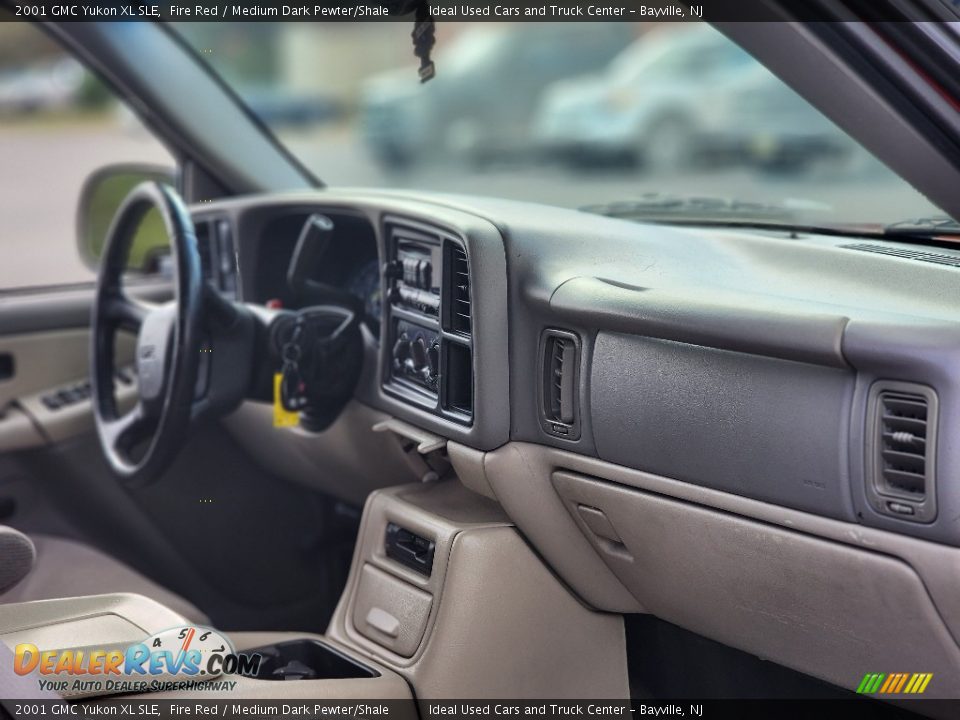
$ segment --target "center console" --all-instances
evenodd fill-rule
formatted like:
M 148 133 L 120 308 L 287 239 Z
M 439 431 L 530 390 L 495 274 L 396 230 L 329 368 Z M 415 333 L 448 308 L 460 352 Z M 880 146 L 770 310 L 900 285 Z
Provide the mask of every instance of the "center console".
M 584 698 L 628 697 L 623 623 L 620 616 L 591 612 L 565 588 L 528 546 L 497 503 L 468 490 L 457 481 L 402 486 L 379 491 L 368 499 L 348 583 L 326 635 L 404 676 L 420 699 L 545 697 Z M 461 459 L 470 454 L 453 453 Z
M 119 693 L 140 693 L 126 696 L 154 699 L 333 699 L 411 699 L 410 687 L 398 673 L 326 637 L 301 633 L 233 633 L 228 636 L 235 653 L 260 656 L 260 661 L 253 672 L 205 677 L 163 674 L 150 676 L 149 682 L 141 675 L 77 674 L 69 664 L 41 676 L 33 672 L 13 677 L 14 685 L 5 685 L 8 699 L 56 699 L 101 698 Z M 76 658 L 77 664 L 102 662 L 95 658 L 111 652 L 127 653 L 127 648 L 173 632 L 181 626 L 188 631 L 194 624 L 162 605 L 141 595 L 113 594 L 0 605 L 0 658 L 12 661 L 14 649 L 27 643 L 33 654 L 58 651 L 57 657 Z M 152 685 L 155 679 L 162 687 L 152 692 L 139 686 Z M 209 687 L 183 680 L 212 680 Z M 46 679 L 49 690 L 37 682 Z M 13 666 L 5 669 L 5 681 Z M 168 681 L 176 689 L 164 689 Z
M 412 699 L 497 698 L 628 698 L 624 629 L 621 615 L 590 611 L 541 561 L 496 503 L 452 479 L 434 483 L 397 486 L 373 493 L 366 504 L 348 582 L 325 635 L 294 633 L 229 633 L 226 637 L 236 653 L 261 656 L 258 668 L 227 676 L 229 687 L 169 687 L 81 691 L 97 697 L 112 692 L 133 692 L 150 699 Z M 139 595 L 105 595 L 0 605 L 0 643 L 11 651 L 20 643 L 32 643 L 38 650 L 121 650 L 148 640 L 193 627 L 181 615 Z M 460 476 L 481 472 L 482 453 L 471 453 L 453 443 L 449 449 Z M 24 676 L 33 683 L 22 699 L 36 697 L 36 677 Z

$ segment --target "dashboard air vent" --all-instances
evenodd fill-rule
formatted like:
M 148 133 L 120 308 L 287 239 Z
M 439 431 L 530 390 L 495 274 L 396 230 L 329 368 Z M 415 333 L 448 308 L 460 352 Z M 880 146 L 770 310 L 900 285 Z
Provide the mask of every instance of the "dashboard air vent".
M 573 398 L 572 373 L 563 371 L 565 367 L 571 370 L 574 358 L 574 346 L 572 341 L 558 337 L 554 337 L 549 340 L 549 375 L 551 380 L 549 390 L 550 418 L 561 422 L 570 423 L 573 419 Z
M 237 277 L 236 256 L 230 223 L 223 219 L 209 219 L 195 222 L 195 227 L 203 277 L 224 296 L 235 299 L 237 295 Z
M 451 326 L 454 331 L 470 335 L 472 322 L 469 269 L 466 253 L 460 246 L 453 245 L 450 249 L 450 261 L 451 283 L 450 289 L 451 315 Z
M 543 335 L 541 346 L 542 374 L 541 383 L 541 418 L 544 429 L 550 434 L 570 439 L 579 439 L 579 421 L 577 409 L 577 399 L 579 383 L 579 369 L 580 345 L 578 337 L 571 332 L 556 330 L 546 330 Z
M 960 267 L 960 256 L 949 255 L 941 253 L 935 253 L 867 243 L 843 244 L 841 248 L 921 261 L 951 267 Z
M 923 386 L 901 383 L 883 382 L 875 385 L 871 392 L 871 415 L 873 419 L 873 438 L 870 461 L 872 465 L 872 488 L 868 488 L 875 508 L 886 514 L 920 522 L 930 522 L 935 515 L 934 469 L 936 436 L 937 399 L 932 390 Z

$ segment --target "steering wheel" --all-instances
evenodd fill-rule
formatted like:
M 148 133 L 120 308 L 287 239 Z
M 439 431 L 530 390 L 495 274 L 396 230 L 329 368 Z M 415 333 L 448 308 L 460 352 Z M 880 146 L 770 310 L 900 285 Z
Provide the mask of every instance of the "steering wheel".
M 107 461 L 116 475 L 133 487 L 154 480 L 173 459 L 183 443 L 194 409 L 203 333 L 204 285 L 195 231 L 185 204 L 171 187 L 154 182 L 144 182 L 133 189 L 119 209 L 106 237 L 93 308 L 91 366 L 94 411 L 98 436 Z M 160 213 L 170 242 L 174 272 L 174 301 L 157 306 L 133 299 L 124 292 L 123 277 L 132 243 L 145 214 L 154 207 Z M 114 385 L 116 367 L 115 338 L 120 329 L 137 332 L 135 357 L 139 394 L 136 405 L 122 415 L 119 411 Z

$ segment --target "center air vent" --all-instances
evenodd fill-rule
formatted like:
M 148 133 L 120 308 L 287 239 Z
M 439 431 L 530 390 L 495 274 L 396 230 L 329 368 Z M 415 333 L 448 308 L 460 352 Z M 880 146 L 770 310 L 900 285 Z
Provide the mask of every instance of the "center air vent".
M 460 247 L 451 243 L 449 247 L 450 287 L 450 326 L 453 331 L 469 335 L 471 331 L 472 321 L 472 313 L 469 270 L 467 256 L 464 250 Z
M 201 268 L 204 279 L 216 288 L 222 295 L 236 300 L 237 292 L 237 277 L 236 256 L 230 223 L 224 219 L 195 220 L 195 228 L 198 252 L 201 260 Z
M 883 513 L 918 522 L 931 522 L 936 515 L 935 468 L 937 397 L 931 389 L 924 386 L 903 383 L 883 382 L 875 384 L 871 391 L 870 406 L 872 441 L 868 443 L 868 463 L 870 470 L 868 485 L 868 495 L 874 508 Z
M 580 433 L 578 404 L 580 342 L 577 336 L 570 332 L 556 330 L 545 330 L 541 343 L 541 420 L 544 430 L 553 435 L 573 440 L 578 439 Z

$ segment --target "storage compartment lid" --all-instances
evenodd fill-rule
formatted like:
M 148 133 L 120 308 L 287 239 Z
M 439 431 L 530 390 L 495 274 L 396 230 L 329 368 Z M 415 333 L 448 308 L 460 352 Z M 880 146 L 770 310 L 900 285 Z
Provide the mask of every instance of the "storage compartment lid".
M 424 634 L 432 603 L 433 596 L 369 564 L 365 564 L 362 568 L 355 598 L 353 613 L 353 625 L 360 634 L 403 657 L 411 657 L 419 646 Z

